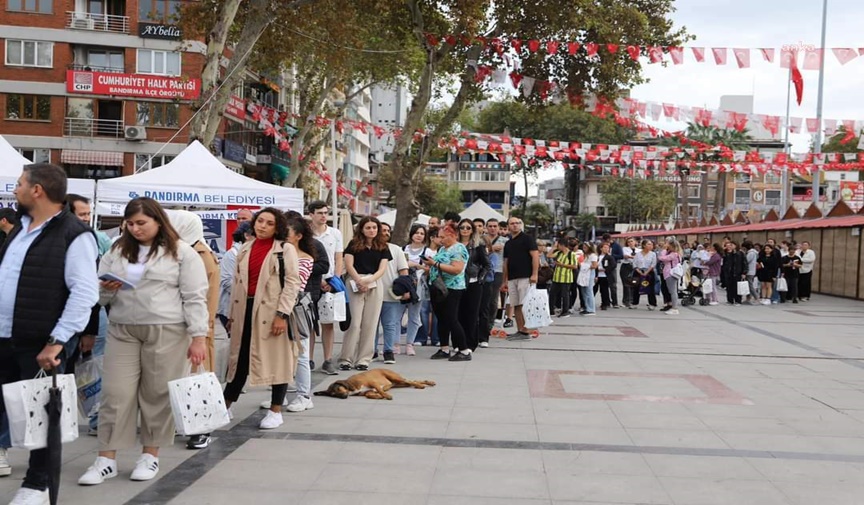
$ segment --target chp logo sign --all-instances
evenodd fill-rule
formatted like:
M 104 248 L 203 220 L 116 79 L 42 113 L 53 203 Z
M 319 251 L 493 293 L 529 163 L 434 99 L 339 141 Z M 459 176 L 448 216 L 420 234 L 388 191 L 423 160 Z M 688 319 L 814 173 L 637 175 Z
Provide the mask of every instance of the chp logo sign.
M 200 96 L 201 80 L 197 79 L 139 74 L 128 74 L 97 72 L 78 71 L 68 70 L 67 75 L 67 91 L 71 93 L 84 93 L 100 95 L 133 97 L 138 98 L 168 99 L 194 100 Z
M 80 92 L 85 92 L 89 93 L 93 92 L 93 82 L 94 74 L 90 72 L 73 72 L 72 84 L 73 88 L 71 91 Z

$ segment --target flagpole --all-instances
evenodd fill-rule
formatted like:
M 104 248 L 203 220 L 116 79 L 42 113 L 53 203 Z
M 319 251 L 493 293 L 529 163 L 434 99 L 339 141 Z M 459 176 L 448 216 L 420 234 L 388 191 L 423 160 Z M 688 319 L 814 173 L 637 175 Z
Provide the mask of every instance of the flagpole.
M 822 26 L 820 52 L 821 50 L 818 85 L 817 112 L 817 120 L 818 124 L 815 141 L 814 152 L 818 154 L 822 152 L 822 130 L 823 96 L 824 72 L 827 23 L 827 12 L 828 0 L 823 0 Z M 812 190 L 813 203 L 818 205 L 820 198 L 820 165 L 815 164 L 813 173 Z
M 788 156 L 790 152 L 789 138 L 790 128 L 791 89 L 792 85 L 792 66 L 790 63 L 787 82 L 787 95 L 784 144 L 784 152 Z M 784 212 L 788 209 L 789 203 L 789 185 L 788 166 L 784 166 L 781 173 L 782 191 L 781 206 L 780 213 Z

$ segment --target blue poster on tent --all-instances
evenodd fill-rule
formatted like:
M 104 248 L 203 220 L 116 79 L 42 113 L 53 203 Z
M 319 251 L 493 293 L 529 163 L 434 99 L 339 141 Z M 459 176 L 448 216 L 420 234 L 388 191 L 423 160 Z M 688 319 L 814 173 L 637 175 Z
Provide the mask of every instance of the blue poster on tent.
M 202 219 L 205 240 L 209 246 L 217 256 L 221 257 L 224 253 L 226 249 L 226 232 L 225 221 L 220 219 Z

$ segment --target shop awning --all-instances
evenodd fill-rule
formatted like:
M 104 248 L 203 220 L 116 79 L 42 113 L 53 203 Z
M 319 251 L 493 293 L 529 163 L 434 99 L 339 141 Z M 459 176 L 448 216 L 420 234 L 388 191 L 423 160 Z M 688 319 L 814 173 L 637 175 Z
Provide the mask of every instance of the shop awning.
M 114 166 L 124 166 L 124 152 L 118 152 L 94 151 L 86 150 L 61 150 L 61 163 L 81 165 Z

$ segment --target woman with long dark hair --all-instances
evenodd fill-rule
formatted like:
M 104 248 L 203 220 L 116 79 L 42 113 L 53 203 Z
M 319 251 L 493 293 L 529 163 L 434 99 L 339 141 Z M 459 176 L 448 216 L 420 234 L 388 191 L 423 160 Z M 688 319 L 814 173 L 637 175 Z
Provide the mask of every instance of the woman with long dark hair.
M 592 316 L 596 315 L 595 300 L 593 289 L 595 282 L 598 265 L 598 257 L 594 245 L 587 241 L 582 244 L 583 258 L 577 276 L 577 282 L 579 289 L 580 299 L 584 301 L 584 309 L 580 311 L 580 315 L 588 316 Z
M 151 198 L 131 199 L 123 213 L 127 231 L 100 260 L 99 275 L 111 274 L 133 285 L 135 289 L 121 289 L 124 284 L 119 281 L 101 281 L 100 304 L 111 305 L 104 362 L 102 392 L 98 430 L 99 453 L 95 462 L 78 481 L 80 485 L 97 485 L 117 475 L 116 450 L 134 447 L 140 417 L 140 435 L 143 451 L 131 476 L 131 480 L 144 481 L 155 478 L 159 468 L 159 448 L 173 444 L 175 430 L 168 392 L 168 382 L 186 376 L 187 358 L 195 368 L 203 363 L 207 353 L 206 340 L 210 327 L 207 303 L 208 282 L 204 264 L 196 251 L 180 239 L 160 204 Z
M 262 429 L 273 429 L 284 423 L 281 411 L 288 384 L 294 380 L 299 352 L 297 337 L 289 338 L 288 320 L 298 299 L 301 284 L 297 249 L 286 241 L 288 230 L 287 220 L 280 210 L 265 207 L 253 216 L 254 238 L 245 243 L 237 255 L 229 327 L 231 340 L 227 379 L 224 395 L 227 407 L 237 401 L 248 379 L 251 386 L 272 385 L 270 409 L 258 426 Z
M 678 293 L 678 287 L 679 277 L 673 276 L 673 271 L 683 260 L 683 255 L 680 243 L 673 238 L 668 238 L 663 249 L 658 256 L 658 260 L 662 266 L 662 274 L 661 292 L 663 296 L 665 306 L 661 311 L 665 312 L 669 315 L 675 315 L 679 314 L 678 308 L 679 304 Z
M 469 257 L 465 272 L 466 290 L 459 308 L 459 321 L 465 333 L 466 347 L 473 352 L 478 345 L 480 328 L 485 328 L 488 321 L 488 314 L 480 312 L 483 296 L 483 286 L 487 274 L 491 269 L 491 265 L 481 233 L 473 226 L 473 222 L 467 218 L 461 220 L 458 225 L 459 235 L 459 242 L 469 251 Z
M 359 370 L 368 370 L 369 364 L 373 360 L 375 334 L 377 329 L 383 302 L 383 288 L 381 278 L 385 273 L 389 261 L 393 259 L 386 241 L 382 236 L 380 223 L 375 217 L 367 216 L 360 220 L 355 229 L 354 236 L 345 249 L 344 255 L 346 270 L 349 277 L 351 325 L 344 336 L 338 367 L 342 370 L 349 370 L 353 367 Z
M 641 249 L 635 253 L 633 261 L 634 275 L 638 275 L 639 279 L 639 284 L 632 288 L 632 307 L 637 308 L 640 298 L 643 290 L 648 297 L 648 310 L 654 310 L 657 306 L 657 300 L 655 288 L 655 275 L 657 263 L 657 258 L 656 254 L 653 250 L 654 246 L 653 242 L 649 240 L 642 240 L 641 245 Z
M 466 289 L 465 272 L 469 257 L 468 249 L 457 240 L 459 232 L 455 223 L 447 223 L 439 229 L 442 245 L 434 257 L 426 259 L 426 264 L 432 267 L 430 271 L 430 282 L 434 283 L 438 276 L 442 278 L 447 288 L 447 295 L 442 299 L 436 299 L 433 294 L 433 307 L 439 323 L 439 349 L 430 359 L 448 359 L 452 361 L 471 361 L 471 350 L 467 346 L 464 330 L 459 320 L 459 307 Z M 459 351 L 450 355 L 450 342 Z
M 420 329 L 428 326 L 428 321 L 424 321 L 422 317 L 424 310 L 428 313 L 430 304 L 428 287 L 427 283 L 429 267 L 423 264 L 423 259 L 433 251 L 429 249 L 427 241 L 427 228 L 422 224 L 416 223 L 411 226 L 409 233 L 410 243 L 404 247 L 408 262 L 409 270 L 415 277 L 419 302 L 408 305 L 408 322 L 406 336 L 406 354 L 410 356 L 416 355 L 414 343 Z M 427 330 L 423 337 L 425 343 L 425 335 L 430 332 Z

